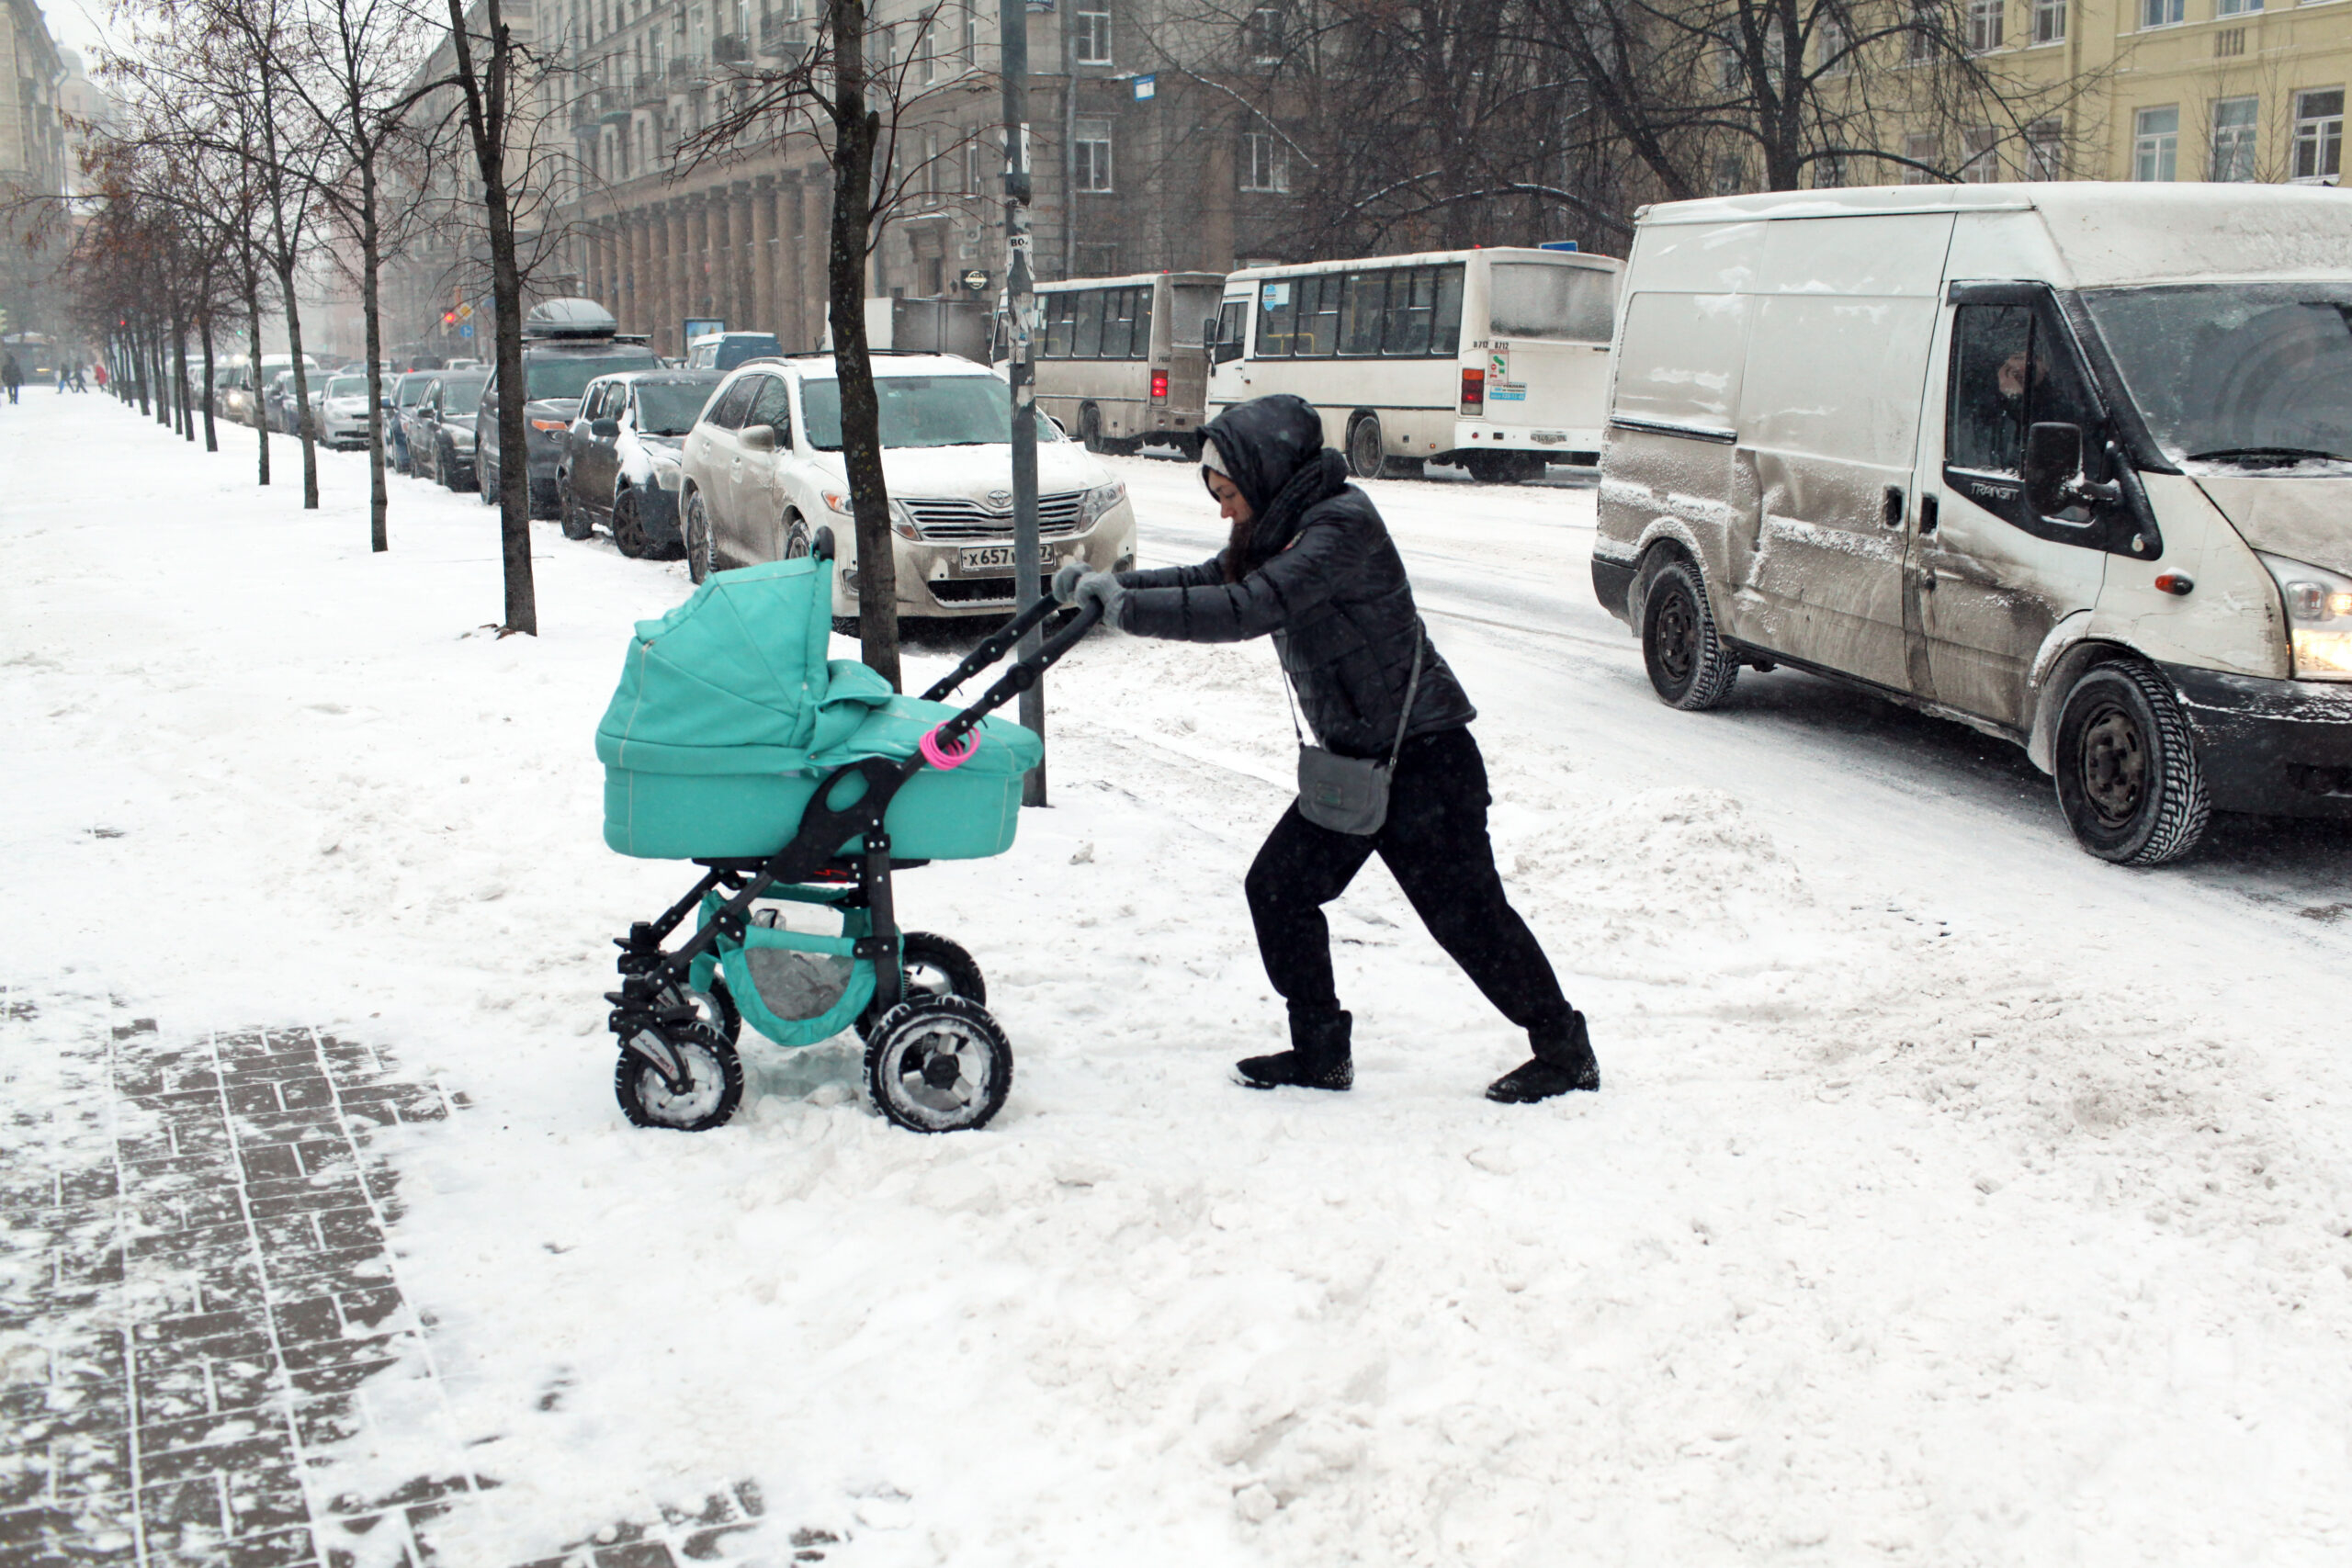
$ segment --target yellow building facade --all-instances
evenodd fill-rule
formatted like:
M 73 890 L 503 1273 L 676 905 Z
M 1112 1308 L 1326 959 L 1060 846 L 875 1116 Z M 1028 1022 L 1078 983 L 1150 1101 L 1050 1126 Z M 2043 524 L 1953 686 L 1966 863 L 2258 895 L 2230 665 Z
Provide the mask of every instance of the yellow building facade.
M 2342 173 L 2347 86 L 2352 86 L 2352 0 L 2323 0 L 2299 5 L 2273 0 L 1960 0 L 1967 37 L 1990 69 L 2059 98 L 2027 135 L 1979 133 L 1973 144 L 1939 152 L 1969 159 L 1962 177 L 1975 180 L 2062 177 L 2120 180 L 2240 180 L 2336 184 Z

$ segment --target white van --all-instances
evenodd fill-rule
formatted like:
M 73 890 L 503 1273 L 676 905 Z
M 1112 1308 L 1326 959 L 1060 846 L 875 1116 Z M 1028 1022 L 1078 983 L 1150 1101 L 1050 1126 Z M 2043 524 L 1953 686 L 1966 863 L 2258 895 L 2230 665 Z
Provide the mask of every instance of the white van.
M 1216 310 L 1225 279 L 1217 273 L 1185 272 L 1039 283 L 1035 306 L 1042 329 L 1034 363 L 1036 404 L 1097 453 L 1133 453 L 1149 440 L 1174 445 L 1197 458 L 1200 425 L 1205 420 L 1206 374 L 1204 324 Z
M 2061 808 L 2086 851 L 2119 863 L 2154 864 L 2188 852 L 2213 809 L 2352 816 L 2352 197 L 2329 188 L 2083 183 L 1841 190 L 1677 202 L 1644 211 L 1627 268 L 1591 571 L 1600 601 L 1635 629 L 1658 694 L 1678 708 L 1714 706 L 1742 668 L 1808 668 L 2015 741 L 2054 780 Z
M 1589 465 L 1597 460 L 1608 387 L 1608 359 L 1620 264 L 1615 258 L 1562 249 L 1493 248 L 1251 268 L 1227 276 L 1210 355 L 1208 412 L 1272 393 L 1291 392 L 1317 406 L 1328 444 L 1342 451 L 1358 478 L 1419 472 L 1425 461 L 1461 465 L 1484 482 L 1540 478 L 1549 461 Z

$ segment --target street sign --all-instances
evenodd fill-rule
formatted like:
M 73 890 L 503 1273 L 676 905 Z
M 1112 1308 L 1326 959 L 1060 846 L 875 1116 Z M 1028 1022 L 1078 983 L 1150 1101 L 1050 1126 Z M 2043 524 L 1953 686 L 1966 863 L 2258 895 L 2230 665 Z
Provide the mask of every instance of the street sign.
M 458 330 L 458 335 L 462 339 L 471 339 L 474 335 L 474 329 L 472 323 L 469 321 L 461 322 Z
M 725 319 L 708 318 L 685 318 L 683 322 L 683 344 L 690 349 L 695 338 L 708 334 L 724 333 L 727 329 Z
M 989 274 L 985 270 L 975 268 L 964 271 L 959 280 L 967 290 L 976 294 L 982 292 L 989 282 Z
M 1140 101 L 1151 99 L 1156 96 L 1156 74 L 1146 73 L 1134 78 L 1134 98 Z
M 457 309 L 458 317 L 462 321 L 469 321 L 474 314 L 474 309 L 470 303 L 460 303 Z

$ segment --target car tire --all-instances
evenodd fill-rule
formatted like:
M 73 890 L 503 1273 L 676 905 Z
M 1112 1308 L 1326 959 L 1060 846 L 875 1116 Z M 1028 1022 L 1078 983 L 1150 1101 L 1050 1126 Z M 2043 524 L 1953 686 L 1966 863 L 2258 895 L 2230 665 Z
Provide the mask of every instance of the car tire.
M 700 490 L 695 490 L 685 501 L 681 532 L 684 546 L 684 557 L 690 579 L 695 584 L 703 583 L 717 568 L 715 545 L 707 508 Z
M 1718 705 L 1734 688 L 1740 666 L 1718 633 L 1699 569 L 1681 554 L 1662 552 L 1647 578 L 1641 603 L 1641 637 L 1646 671 L 1656 692 L 1668 705 L 1686 711 L 1702 711 Z
M 460 491 L 461 488 L 457 479 L 458 467 L 453 445 L 445 438 L 438 447 L 436 476 L 447 489 L 454 492 Z
M 813 551 L 813 534 L 797 512 L 787 512 L 783 519 L 780 559 L 807 558 Z
M 621 554 L 631 558 L 646 558 L 653 553 L 644 531 L 638 493 L 634 487 L 624 485 L 616 491 L 612 512 L 612 531 L 616 545 Z
M 584 541 L 593 537 L 594 530 L 593 518 L 580 503 L 566 476 L 559 479 L 560 525 L 565 538 L 575 541 Z
M 497 471 L 485 464 L 477 453 L 475 467 L 476 491 L 481 503 L 486 507 L 495 507 L 500 503 L 499 488 L 500 477 Z
M 1346 456 L 1351 473 L 1358 479 L 1375 479 L 1381 477 L 1387 466 L 1384 434 L 1377 415 L 1364 414 L 1357 419 L 1349 428 Z
M 2067 693 L 2055 734 L 2053 775 L 2060 807 L 2082 848 L 2099 858 L 2122 865 L 2153 866 L 2180 859 L 2195 849 L 2210 821 L 2211 799 L 2186 714 L 2167 683 L 2153 668 L 2131 660 L 2095 665 Z

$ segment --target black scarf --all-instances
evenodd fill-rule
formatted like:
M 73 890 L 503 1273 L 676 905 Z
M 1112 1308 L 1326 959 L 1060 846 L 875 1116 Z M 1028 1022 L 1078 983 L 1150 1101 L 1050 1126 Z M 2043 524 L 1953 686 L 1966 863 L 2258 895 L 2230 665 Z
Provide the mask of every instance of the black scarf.
M 1234 524 L 1221 558 L 1227 581 L 1238 582 L 1290 543 L 1305 512 L 1344 491 L 1349 472 L 1345 459 L 1336 451 L 1326 447 L 1295 474 L 1271 502 L 1248 521 Z

